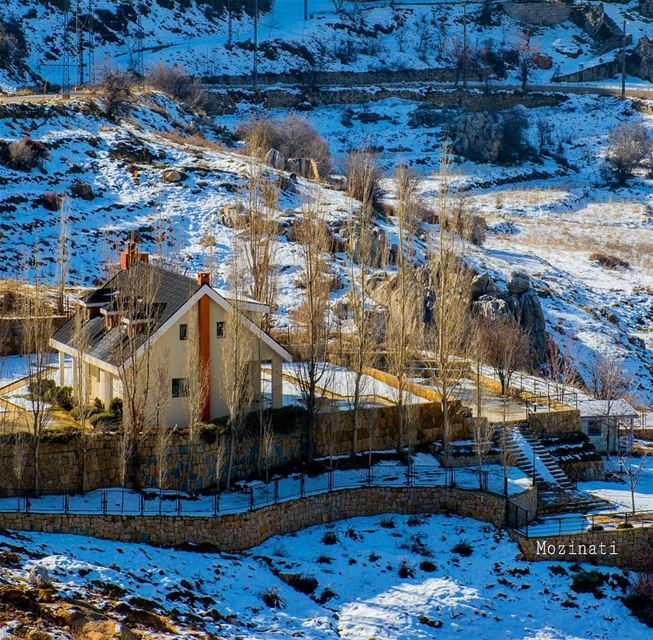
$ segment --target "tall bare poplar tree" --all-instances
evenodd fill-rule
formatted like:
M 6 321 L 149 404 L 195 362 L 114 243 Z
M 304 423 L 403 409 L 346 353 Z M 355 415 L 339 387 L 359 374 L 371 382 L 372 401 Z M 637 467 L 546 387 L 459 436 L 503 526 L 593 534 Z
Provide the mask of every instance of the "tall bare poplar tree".
M 50 372 L 48 368 L 51 357 L 49 342 L 52 332 L 52 323 L 51 310 L 47 301 L 47 292 L 38 278 L 31 294 L 24 297 L 23 315 L 23 331 L 22 350 L 27 359 L 28 367 L 28 382 L 30 394 L 30 407 L 24 413 L 28 429 L 31 435 L 33 480 L 32 489 L 35 496 L 40 493 L 40 447 L 43 435 L 51 417 L 52 401 L 47 392 L 50 384 Z
M 69 236 L 68 222 L 70 215 L 70 202 L 68 198 L 64 197 L 59 206 L 60 218 L 60 228 L 58 240 L 58 255 L 57 259 L 58 265 L 58 287 L 57 310 L 59 314 L 63 314 L 65 305 L 65 290 L 68 282 L 70 257 L 68 248 Z
M 402 452 L 406 442 L 406 433 L 408 413 L 406 402 L 406 391 L 410 378 L 410 367 L 420 343 L 423 320 L 423 299 L 418 282 L 418 272 L 414 265 L 415 251 L 414 221 L 413 216 L 417 183 L 415 178 L 404 165 L 397 169 L 397 196 L 396 219 L 398 238 L 395 285 L 388 304 L 387 325 L 385 339 L 387 351 L 387 365 L 389 370 L 397 379 L 397 388 L 396 401 L 398 412 L 397 437 L 396 447 L 398 452 Z
M 196 303 L 188 312 L 186 356 L 186 377 L 184 393 L 188 427 L 188 449 L 186 478 L 189 492 L 193 495 L 196 489 L 195 482 L 191 480 L 195 463 L 195 456 L 199 441 L 199 429 L 209 387 L 208 372 L 205 368 L 200 355 L 200 339 L 198 306 Z
M 225 332 L 222 342 L 222 350 L 225 375 L 220 376 L 220 382 L 223 386 L 224 395 L 228 411 L 227 422 L 227 432 L 229 441 L 226 477 L 226 487 L 230 486 L 234 460 L 236 445 L 254 401 L 254 393 L 252 375 L 252 362 L 256 347 L 253 335 L 245 323 L 243 311 L 244 287 L 244 278 L 243 249 L 237 241 L 232 248 L 229 267 L 230 301 L 230 309 L 226 317 Z
M 358 437 L 361 419 L 361 410 L 365 393 L 365 369 L 373 365 L 374 349 L 379 340 L 375 327 L 371 301 L 368 292 L 367 282 L 372 255 L 372 241 L 371 230 L 374 214 L 373 205 L 372 184 L 376 170 L 371 162 L 364 167 L 362 178 L 365 184 L 363 191 L 367 196 L 360 207 L 351 214 L 348 237 L 348 248 L 350 264 L 351 300 L 351 308 L 352 330 L 348 341 L 347 362 L 349 369 L 354 372 L 353 388 L 350 393 L 353 412 L 353 422 L 351 444 L 351 456 L 356 455 L 358 447 Z M 371 446 L 372 433 L 369 437 Z
M 443 437 L 445 456 L 449 453 L 451 434 L 451 403 L 468 368 L 468 358 L 473 342 L 473 331 L 470 308 L 472 274 L 462 261 L 461 253 L 462 205 L 451 206 L 448 181 L 448 156 L 445 149 L 440 174 L 440 186 L 438 212 L 439 223 L 437 236 L 428 265 L 430 285 L 435 295 L 432 313 L 432 321 L 427 334 L 427 348 L 433 359 L 431 370 L 431 383 L 437 390 L 441 398 L 443 425 Z
M 328 354 L 329 332 L 331 319 L 330 310 L 330 277 L 328 264 L 324 257 L 330 246 L 330 239 L 327 227 L 317 203 L 306 208 L 303 218 L 298 227 L 298 237 L 302 267 L 303 300 L 292 316 L 296 326 L 294 336 L 296 341 L 295 350 L 298 355 L 295 371 L 303 405 L 306 410 L 307 423 L 306 446 L 306 458 L 309 463 L 313 460 L 315 452 L 316 428 L 317 419 L 324 402 L 324 386 L 329 376 Z

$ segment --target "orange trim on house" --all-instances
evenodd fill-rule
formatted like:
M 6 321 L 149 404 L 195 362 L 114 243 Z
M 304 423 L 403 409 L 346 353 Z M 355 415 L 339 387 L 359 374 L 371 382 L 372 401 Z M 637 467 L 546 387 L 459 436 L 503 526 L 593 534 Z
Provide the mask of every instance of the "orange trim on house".
M 200 367 L 205 377 L 204 384 L 204 390 L 205 396 L 202 411 L 202 420 L 206 421 L 210 419 L 211 415 L 210 393 L 211 385 L 210 354 L 211 337 L 210 326 L 210 299 L 207 295 L 203 295 L 198 302 L 198 324 L 199 346 L 199 357 Z

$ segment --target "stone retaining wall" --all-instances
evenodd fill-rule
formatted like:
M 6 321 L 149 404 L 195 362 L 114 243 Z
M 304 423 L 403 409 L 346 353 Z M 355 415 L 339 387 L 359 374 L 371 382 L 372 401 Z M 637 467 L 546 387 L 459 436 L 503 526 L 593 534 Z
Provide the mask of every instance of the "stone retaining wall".
M 500 495 L 442 487 L 366 487 L 325 493 L 261 508 L 254 511 L 217 517 L 67 515 L 4 513 L 0 514 L 0 526 L 9 529 L 73 534 L 115 540 L 146 543 L 155 545 L 174 546 L 189 543 L 213 545 L 220 551 L 239 552 L 260 544 L 270 537 L 341 519 L 391 513 L 405 514 L 420 513 L 452 513 L 490 522 L 498 526 L 504 526 L 505 500 Z M 510 499 L 533 509 L 532 518 L 537 500 L 537 489 L 530 489 Z
M 188 477 L 188 459 L 189 449 L 185 433 L 174 434 L 168 447 L 165 488 L 185 490 L 206 488 L 215 484 L 215 463 L 218 447 L 216 443 L 201 443 L 195 447 L 190 477 Z M 49 493 L 78 492 L 82 490 L 82 453 L 78 437 L 72 437 L 64 442 L 42 442 L 39 457 L 41 490 Z M 87 455 L 86 490 L 121 485 L 120 436 L 116 433 L 99 433 L 88 439 Z M 396 443 L 397 407 L 389 406 L 362 410 L 357 442 L 357 452 L 366 452 L 370 446 L 377 450 L 395 449 Z M 319 415 L 316 431 L 316 457 L 346 455 L 351 452 L 351 437 L 354 413 L 348 410 Z M 286 433 L 275 433 L 270 462 L 271 468 L 295 464 L 302 460 L 304 451 L 304 435 L 302 424 L 284 425 Z M 440 406 L 433 402 L 413 406 L 409 421 L 414 431 L 414 441 L 418 444 L 428 444 L 442 437 L 442 415 Z M 242 437 L 236 446 L 233 479 L 249 477 L 257 473 L 259 458 L 259 436 L 255 433 Z M 155 436 L 150 434 L 140 445 L 141 475 L 140 479 L 143 486 L 157 486 L 158 471 Z M 12 495 L 19 489 L 14 474 L 13 446 L 5 444 L 0 447 L 0 489 L 6 495 Z M 467 437 L 465 425 L 459 416 L 454 416 L 452 430 L 456 437 Z M 29 456 L 22 483 L 23 488 L 31 486 L 33 473 L 32 460 Z
M 528 418 L 529 426 L 535 433 L 543 433 L 548 435 L 568 433 L 581 431 L 580 411 L 576 409 L 567 409 L 563 410 L 555 410 L 548 412 L 543 412 L 531 413 Z
M 638 527 L 631 529 L 618 529 L 543 537 L 529 538 L 514 534 L 526 559 L 532 561 L 539 560 L 552 561 L 587 562 L 603 566 L 613 566 L 634 570 L 643 570 L 650 569 L 653 547 L 653 527 Z
M 568 20 L 571 12 L 571 6 L 562 2 L 549 1 L 547 2 L 512 2 L 504 4 L 503 7 L 507 15 L 519 22 L 524 22 L 529 24 L 544 25 L 550 26 L 558 24 Z

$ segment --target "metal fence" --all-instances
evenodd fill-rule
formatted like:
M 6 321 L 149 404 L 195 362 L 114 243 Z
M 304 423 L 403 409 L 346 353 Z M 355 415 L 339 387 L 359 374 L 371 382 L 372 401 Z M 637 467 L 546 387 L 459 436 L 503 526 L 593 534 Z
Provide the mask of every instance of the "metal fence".
M 611 512 L 581 515 L 575 514 L 546 517 L 539 521 L 528 523 L 521 527 L 513 527 L 527 537 L 537 537 L 556 536 L 573 533 L 581 533 L 587 531 L 597 531 L 615 528 L 619 529 L 653 525 L 653 511 L 646 510 L 634 512 Z
M 174 491 L 164 491 L 154 488 L 137 491 L 119 488 L 99 489 L 85 494 L 55 493 L 33 497 L 27 496 L 0 498 L 0 512 L 107 515 L 152 516 L 217 516 L 254 510 L 273 504 L 341 490 L 365 487 L 446 487 L 477 491 L 498 495 L 508 495 L 509 481 L 501 474 L 473 468 L 445 468 L 418 465 L 402 466 L 380 466 L 340 472 L 333 470 L 317 475 L 298 473 L 266 483 L 260 482 L 241 484 L 239 488 L 226 492 L 202 493 L 194 496 Z

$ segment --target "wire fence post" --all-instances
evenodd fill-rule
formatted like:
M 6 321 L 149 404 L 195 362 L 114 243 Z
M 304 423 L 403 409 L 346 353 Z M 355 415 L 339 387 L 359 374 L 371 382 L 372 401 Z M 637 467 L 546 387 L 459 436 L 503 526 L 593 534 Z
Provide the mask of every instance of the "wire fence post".
M 108 507 L 108 500 L 107 491 L 103 489 L 101 496 L 101 507 L 102 513 L 103 515 L 107 515 Z
M 178 492 L 177 497 L 177 515 L 180 516 L 181 516 L 182 510 L 182 503 L 181 496 Z
M 279 500 L 279 479 L 275 477 L 274 484 L 274 500 L 275 504 L 278 504 Z
M 249 486 L 249 503 L 250 511 L 254 511 L 254 496 L 253 487 Z
M 63 500 L 64 514 L 68 515 L 69 513 L 69 496 L 66 492 L 63 496 Z
M 305 497 L 305 477 L 304 472 L 301 473 L 300 482 L 300 497 L 303 498 Z
M 334 475 L 333 470 L 334 469 L 330 468 L 328 474 L 328 491 L 329 493 L 333 492 L 334 486 Z
M 141 491 L 139 494 L 139 507 L 140 515 L 143 516 L 144 514 L 144 501 L 145 503 L 144 496 L 144 495 Z
M 27 514 L 30 512 L 31 502 L 29 495 L 27 495 L 25 499 L 25 513 Z
M 372 466 L 369 463 L 367 470 L 367 485 L 371 487 L 372 486 L 373 478 Z
M 213 497 L 213 514 L 216 518 L 219 514 L 219 510 L 220 496 L 219 492 L 216 492 Z

